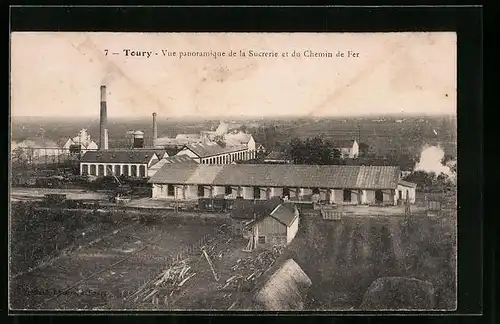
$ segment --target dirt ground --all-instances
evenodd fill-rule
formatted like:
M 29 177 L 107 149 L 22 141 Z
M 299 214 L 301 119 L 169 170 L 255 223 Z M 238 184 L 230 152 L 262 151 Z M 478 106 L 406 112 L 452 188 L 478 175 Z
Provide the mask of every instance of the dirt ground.
M 239 298 L 250 291 L 258 278 L 271 264 L 277 255 L 270 256 L 270 252 L 259 250 L 248 252 L 243 251 L 249 240 L 232 235 L 228 232 L 219 232 L 213 241 L 207 242 L 206 247 L 207 254 L 213 266 L 213 271 L 202 250 L 196 250 L 182 262 L 180 268 L 185 267 L 189 268 L 184 278 L 190 277 L 181 287 L 177 286 L 181 279 L 176 280 L 176 284 L 169 286 L 165 284 L 158 285 L 153 282 L 135 299 L 113 305 L 112 308 L 128 309 L 173 310 L 226 310 Z M 149 293 L 155 293 L 156 303 L 154 298 L 148 298 Z M 177 263 L 169 269 L 178 267 Z M 174 276 L 178 276 L 179 270 Z
M 72 253 L 62 256 L 51 264 L 11 280 L 10 285 L 10 306 L 14 309 L 90 309 L 102 306 L 106 307 L 115 300 L 130 294 L 145 282 L 149 280 L 163 269 L 170 258 L 176 254 L 186 246 L 195 242 L 201 237 L 214 232 L 218 225 L 210 224 L 176 224 L 160 223 L 147 225 L 136 222 L 134 225 L 114 230 L 111 235 L 91 244 L 84 246 Z M 121 264 L 115 264 L 123 259 Z

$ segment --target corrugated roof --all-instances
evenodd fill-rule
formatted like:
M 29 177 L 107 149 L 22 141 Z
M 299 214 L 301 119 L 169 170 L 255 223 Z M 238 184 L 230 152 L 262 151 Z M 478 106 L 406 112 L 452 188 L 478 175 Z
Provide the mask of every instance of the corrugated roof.
M 257 200 L 252 201 L 240 199 L 235 199 L 233 207 L 231 211 L 231 217 L 235 219 L 245 219 L 249 220 L 254 219 L 260 219 L 269 215 L 277 206 L 281 204 L 281 199 Z
M 190 157 L 186 155 L 180 155 L 178 156 L 173 156 L 161 159 L 156 163 L 151 166 L 148 171 L 148 176 L 153 176 L 163 165 L 168 164 L 177 164 L 181 163 L 188 164 L 198 164 L 195 160 Z
M 177 155 L 175 156 L 167 157 L 160 160 L 156 163 L 152 165 L 150 169 L 155 169 L 159 170 L 164 164 L 181 163 L 185 163 L 198 164 L 195 160 L 190 157 L 186 155 Z
M 193 165 L 177 164 L 163 166 L 151 179 L 150 183 L 200 184 L 225 186 L 226 185 L 284 187 L 323 188 L 389 189 L 396 189 L 400 176 L 399 168 L 395 166 L 357 166 L 335 165 L 279 165 L 257 164 L 233 164 L 217 166 L 202 164 Z
M 133 149 L 129 150 L 110 150 L 92 151 L 88 151 L 81 157 L 81 162 L 98 163 L 138 163 L 136 164 L 148 163 L 155 154 L 158 158 L 162 158 L 156 154 L 156 150 Z
M 295 208 L 293 204 L 291 203 L 282 203 L 269 215 L 274 218 L 280 222 L 281 223 L 288 227 L 290 226 L 296 217 L 295 212 Z
M 201 143 L 191 143 L 184 146 L 201 158 L 213 156 L 229 153 L 240 151 L 247 149 L 247 147 L 243 145 L 238 146 L 224 147 L 221 146 L 216 143 L 207 143 L 209 144 Z

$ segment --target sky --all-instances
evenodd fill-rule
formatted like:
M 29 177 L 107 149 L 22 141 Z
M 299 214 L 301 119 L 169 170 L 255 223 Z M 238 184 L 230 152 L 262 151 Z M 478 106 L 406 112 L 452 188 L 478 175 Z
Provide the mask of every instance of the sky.
M 11 34 L 11 116 L 82 117 L 99 117 L 100 85 L 106 85 L 108 118 L 151 116 L 154 111 L 162 118 L 172 117 L 249 116 L 255 117 L 276 116 L 351 116 L 393 114 L 424 114 L 429 115 L 456 114 L 457 96 L 457 54 L 456 34 L 451 32 L 411 33 L 175 33 L 114 33 L 16 32 Z M 225 52 L 226 57 L 179 57 L 180 52 L 210 51 Z M 274 52 L 278 57 L 248 57 L 249 50 L 256 52 Z M 305 57 L 305 51 L 333 53 L 333 57 Z M 125 49 L 142 52 L 150 51 L 152 56 L 125 56 Z M 165 50 L 177 56 L 164 56 L 161 50 Z M 336 52 L 343 52 L 345 57 L 336 57 Z M 349 51 L 358 55 L 347 58 Z M 237 55 L 230 57 L 226 56 L 232 51 Z M 290 55 L 294 52 L 299 53 L 300 57 Z M 240 56 L 240 50 L 248 55 Z

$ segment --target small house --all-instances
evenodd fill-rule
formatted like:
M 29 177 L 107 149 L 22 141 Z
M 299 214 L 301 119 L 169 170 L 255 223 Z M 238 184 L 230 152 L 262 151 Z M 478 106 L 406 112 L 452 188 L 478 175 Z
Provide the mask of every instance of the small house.
M 245 226 L 251 222 L 255 221 L 257 219 L 261 219 L 265 217 L 271 213 L 277 206 L 281 204 L 281 199 L 260 200 L 253 200 L 235 199 L 232 210 L 230 215 L 231 219 L 231 227 L 234 234 L 243 233 L 244 237 L 246 233 L 244 230 Z
M 293 240 L 298 230 L 299 220 L 299 211 L 295 204 L 285 202 L 280 204 L 269 214 L 248 224 L 246 228 L 249 229 L 251 236 L 250 240 L 253 246 L 248 247 L 251 249 L 259 247 L 286 246 Z
M 341 158 L 357 158 L 359 155 L 359 145 L 357 141 L 355 140 L 341 140 L 339 141 L 334 141 L 334 148 L 338 150 L 340 152 Z
M 399 180 L 398 185 L 396 190 L 396 194 L 397 200 L 401 203 L 408 201 L 412 204 L 414 204 L 416 200 L 416 185 L 417 184 L 402 180 Z

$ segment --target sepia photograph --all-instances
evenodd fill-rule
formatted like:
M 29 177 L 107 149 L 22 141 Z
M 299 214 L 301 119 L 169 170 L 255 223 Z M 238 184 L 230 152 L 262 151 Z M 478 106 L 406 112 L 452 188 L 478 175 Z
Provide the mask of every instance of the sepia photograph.
M 453 32 L 321 33 L 205 33 L 11 32 L 10 123 L 8 308 L 12 310 L 161 311 L 293 312 L 302 311 L 452 311 L 457 309 L 457 35 Z

